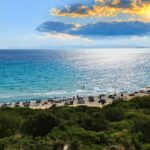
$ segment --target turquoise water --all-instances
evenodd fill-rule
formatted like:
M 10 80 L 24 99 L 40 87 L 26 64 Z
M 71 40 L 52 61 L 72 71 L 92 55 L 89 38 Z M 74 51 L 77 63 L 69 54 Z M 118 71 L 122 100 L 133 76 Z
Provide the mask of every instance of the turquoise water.
M 99 50 L 56 50 L 1 50 L 0 53 L 0 102 L 8 101 L 25 100 L 40 98 L 41 99 L 45 98 L 54 97 L 72 96 L 77 94 L 84 95 L 88 95 L 92 94 L 117 92 L 128 91 L 128 92 L 137 90 L 146 86 L 150 86 L 150 53 L 148 53 L 149 49 L 145 51 L 141 49 L 140 52 L 132 49 L 132 50 L 121 49 L 116 52 L 111 50 L 105 50 Z

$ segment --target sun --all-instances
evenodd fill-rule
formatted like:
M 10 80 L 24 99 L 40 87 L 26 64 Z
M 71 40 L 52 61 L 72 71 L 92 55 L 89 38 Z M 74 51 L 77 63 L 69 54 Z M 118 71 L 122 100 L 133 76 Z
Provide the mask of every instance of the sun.
M 149 18 L 150 16 L 150 6 L 149 6 L 146 11 L 146 14 Z
M 145 18 L 149 20 L 150 22 L 150 5 L 149 5 L 145 8 L 144 13 Z
M 134 5 L 133 4 L 133 9 L 128 9 L 128 11 L 127 12 L 138 17 L 138 19 L 146 22 L 150 22 L 150 4 L 144 4 L 140 6 Z

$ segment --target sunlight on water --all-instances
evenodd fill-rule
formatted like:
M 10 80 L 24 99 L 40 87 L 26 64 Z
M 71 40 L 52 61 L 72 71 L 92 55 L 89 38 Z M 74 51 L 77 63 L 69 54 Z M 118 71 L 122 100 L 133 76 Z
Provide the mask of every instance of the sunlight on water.
M 83 51 L 85 50 L 75 51 L 71 50 L 65 51 L 23 51 L 0 51 L 0 101 L 20 100 L 38 98 L 46 98 L 56 96 L 70 96 L 78 94 L 86 95 L 91 94 L 95 94 L 107 92 L 122 91 L 133 91 L 146 86 L 150 85 L 150 54 L 144 50 L 142 54 L 142 50 L 138 51 L 137 53 L 133 52 L 135 50 L 119 50 L 122 52 L 118 52 L 110 50 L 103 50 L 105 49 L 99 51 L 95 50 L 89 51 L 90 50 Z

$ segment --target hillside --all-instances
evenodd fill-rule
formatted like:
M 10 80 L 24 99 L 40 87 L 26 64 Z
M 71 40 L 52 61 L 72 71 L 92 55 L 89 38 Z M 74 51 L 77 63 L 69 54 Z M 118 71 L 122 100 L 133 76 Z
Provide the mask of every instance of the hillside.
M 34 110 L 27 108 L 0 108 L 0 150 L 60 150 L 64 149 L 73 150 L 102 150 L 100 149 L 109 150 L 150 150 L 150 96 L 146 96 L 144 97 L 136 97 L 129 101 L 118 100 L 114 101 L 112 105 L 108 105 L 101 109 L 83 106 L 71 108 L 66 106 L 60 107 L 53 107 L 49 109 L 43 110 Z

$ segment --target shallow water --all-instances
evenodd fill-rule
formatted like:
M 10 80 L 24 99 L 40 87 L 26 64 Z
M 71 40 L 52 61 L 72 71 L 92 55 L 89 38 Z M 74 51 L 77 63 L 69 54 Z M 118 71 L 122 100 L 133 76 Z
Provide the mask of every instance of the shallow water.
M 140 51 L 133 49 L 120 49 L 116 51 L 112 50 L 100 49 L 102 50 L 34 50 L 1 50 L 0 53 L 0 102 L 7 101 L 25 100 L 30 99 L 54 97 L 71 96 L 78 94 L 82 95 L 86 95 L 102 93 L 110 93 L 115 91 L 118 92 L 128 91 L 128 92 L 137 90 L 146 86 L 150 86 L 150 49 L 144 50 L 140 49 Z

